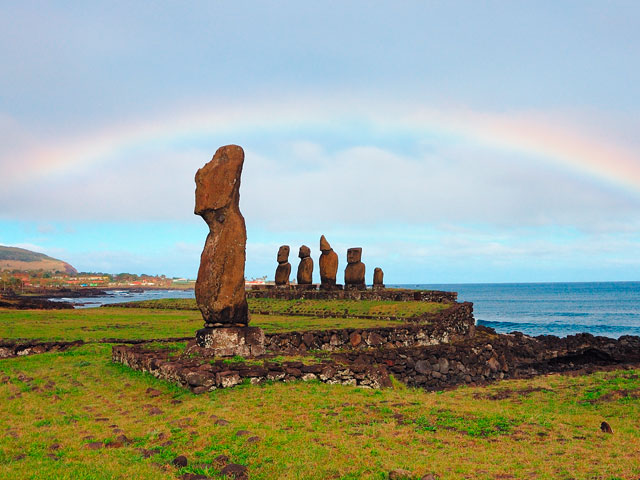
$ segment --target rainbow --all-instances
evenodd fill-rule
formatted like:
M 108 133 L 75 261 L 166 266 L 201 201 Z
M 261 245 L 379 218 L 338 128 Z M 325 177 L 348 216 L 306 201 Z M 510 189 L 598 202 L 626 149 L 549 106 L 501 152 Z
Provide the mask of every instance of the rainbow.
M 30 181 L 39 176 L 63 175 L 79 166 L 110 161 L 137 148 L 155 147 L 183 142 L 195 137 L 207 138 L 214 135 L 230 139 L 241 139 L 254 133 L 266 131 L 284 135 L 293 130 L 322 128 L 326 131 L 340 131 L 343 119 L 386 132 L 408 132 L 418 137 L 422 134 L 490 149 L 514 153 L 514 161 L 534 161 L 555 165 L 575 174 L 621 187 L 633 193 L 640 193 L 640 154 L 595 134 L 577 128 L 568 122 L 562 122 L 537 115 L 481 113 L 467 110 L 448 111 L 389 106 L 375 110 L 362 104 L 352 104 L 344 108 L 342 102 L 317 102 L 300 106 L 300 102 L 282 102 L 241 107 L 230 106 L 181 112 L 116 126 L 23 152 L 9 166 L 5 176 L 10 182 Z

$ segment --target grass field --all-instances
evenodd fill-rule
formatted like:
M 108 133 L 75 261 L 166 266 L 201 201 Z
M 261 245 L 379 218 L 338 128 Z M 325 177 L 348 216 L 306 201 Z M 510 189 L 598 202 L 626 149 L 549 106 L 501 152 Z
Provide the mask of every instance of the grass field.
M 24 338 L 46 340 L 83 340 L 87 341 L 105 339 L 147 339 L 194 336 L 196 330 L 203 327 L 202 317 L 199 311 L 182 310 L 165 310 L 141 308 L 100 308 L 69 310 L 32 310 L 20 311 L 0 308 L 0 338 L 9 339 Z M 352 318 L 346 319 L 252 314 L 251 325 L 262 327 L 267 333 L 284 331 L 341 328 L 349 327 L 356 328 L 397 325 L 401 322 L 382 319 L 366 319 Z
M 263 312 L 267 314 L 321 316 L 368 316 L 408 318 L 427 313 L 436 313 L 445 309 L 450 305 L 442 303 L 427 302 L 378 301 L 370 300 L 321 300 L 305 299 L 289 300 L 262 298 L 250 298 L 248 301 L 250 312 Z M 196 299 L 160 299 L 124 303 L 118 305 L 122 307 L 160 309 L 197 310 Z
M 413 472 L 415 480 L 430 472 L 442 479 L 505 479 L 512 478 L 569 479 L 638 479 L 640 471 L 640 371 L 613 371 L 584 376 L 551 376 L 501 382 L 488 387 L 464 387 L 450 392 L 428 393 L 401 386 L 376 391 L 311 382 L 277 383 L 256 386 L 246 385 L 199 396 L 152 377 L 110 362 L 111 344 L 88 344 L 71 351 L 0 360 L 0 478 L 36 479 L 176 479 L 185 473 L 198 473 L 221 479 L 215 458 L 224 454 L 233 462 L 248 466 L 250 479 L 386 479 L 389 471 L 400 467 Z M 189 335 L 202 324 L 197 313 L 124 309 L 93 309 L 64 312 L 0 312 L 1 336 L 27 337 L 36 333 L 41 339 L 107 337 L 116 331 L 133 338 Z M 178 454 L 189 458 L 189 466 L 177 469 L 170 463 Z M 598 427 L 604 419 L 613 427 L 613 435 L 602 433 Z M 281 322 L 267 328 L 287 329 Z M 306 317 L 294 317 L 291 321 L 307 321 Z

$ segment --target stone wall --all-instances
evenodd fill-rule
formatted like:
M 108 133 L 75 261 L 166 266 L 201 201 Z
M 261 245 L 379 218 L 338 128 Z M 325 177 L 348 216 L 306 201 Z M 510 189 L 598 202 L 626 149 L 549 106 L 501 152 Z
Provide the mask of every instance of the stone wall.
M 499 335 L 490 329 L 479 327 L 477 336 L 456 343 L 415 347 L 381 348 L 372 346 L 362 350 L 347 350 L 329 354 L 327 359 L 320 361 L 311 356 L 307 357 L 312 364 L 295 361 L 276 362 L 270 357 L 252 361 L 231 363 L 219 360 L 212 362 L 206 358 L 185 356 L 171 359 L 167 350 L 149 350 L 143 346 L 113 346 L 112 360 L 181 385 L 197 393 L 233 386 L 243 382 L 254 384 L 269 381 L 316 380 L 328 383 L 378 388 L 391 386 L 390 374 L 407 385 L 435 391 L 451 388 L 462 384 L 477 385 L 510 378 L 525 378 L 553 372 L 590 371 L 613 368 L 637 368 L 640 364 L 640 337 L 625 336 L 617 340 L 584 334 L 563 338 L 543 336 L 529 337 L 519 334 Z
M 73 347 L 81 346 L 85 343 L 81 340 L 69 342 L 41 342 L 21 341 L 4 341 L 0 342 L 0 358 L 8 358 L 43 353 L 53 351 L 63 351 Z
M 351 289 L 319 290 L 316 285 L 300 285 L 282 286 L 267 285 L 263 286 L 255 286 L 247 290 L 247 298 L 268 298 L 292 300 L 299 299 L 332 300 L 362 300 L 393 301 L 419 301 L 445 303 L 452 303 L 457 301 L 457 292 L 452 292 L 421 290 L 397 289 L 388 288 L 360 290 Z
M 436 314 L 428 314 L 413 319 L 413 323 L 398 326 L 371 328 L 321 330 L 301 332 L 287 332 L 266 335 L 265 346 L 267 350 L 274 353 L 297 354 L 313 350 L 335 351 L 344 349 L 391 348 L 425 346 L 462 340 L 473 336 L 475 325 L 472 303 L 467 302 L 456 304 Z
M 260 364 L 253 364 L 241 362 L 231 363 L 219 360 L 212 363 L 201 358 L 183 358 L 171 359 L 167 351 L 152 351 L 140 346 L 131 347 L 123 345 L 119 345 L 112 348 L 112 360 L 137 370 L 146 372 L 158 378 L 179 384 L 195 393 L 202 393 L 220 388 L 227 388 L 246 382 L 254 384 L 270 381 L 316 380 L 331 384 L 341 384 L 374 388 L 379 388 L 392 385 L 385 369 L 374 365 L 364 365 L 354 371 L 350 367 L 331 360 L 308 364 L 297 361 L 276 362 L 266 359 Z
M 370 350 L 366 352 L 342 352 L 332 356 L 336 361 L 349 364 L 353 363 L 385 365 L 389 374 L 407 385 L 432 390 L 440 390 L 463 384 L 477 385 L 510 378 L 527 378 L 541 374 L 582 370 L 595 370 L 609 366 L 640 363 L 640 337 L 622 337 L 618 340 L 604 337 L 595 337 L 589 334 L 582 334 L 561 338 L 550 336 L 530 337 L 519 334 L 497 334 L 491 329 L 478 327 L 479 335 L 471 341 L 447 345 L 439 345 L 422 348 L 405 348 Z

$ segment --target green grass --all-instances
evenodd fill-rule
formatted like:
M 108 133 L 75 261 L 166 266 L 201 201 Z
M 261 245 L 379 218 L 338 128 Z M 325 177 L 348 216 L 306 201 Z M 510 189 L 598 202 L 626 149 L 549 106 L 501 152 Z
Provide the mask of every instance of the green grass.
M 199 311 L 176 310 L 153 310 L 142 308 L 94 308 L 70 310 L 30 310 L 20 311 L 0 308 L 0 338 L 8 339 L 23 338 L 46 340 L 80 340 L 89 341 L 107 338 L 120 339 L 154 339 L 193 336 L 195 331 L 203 327 L 202 317 Z M 399 325 L 398 321 L 353 318 L 349 319 L 287 316 L 283 315 L 261 315 L 253 314 L 251 318 L 251 325 L 261 327 L 268 333 L 301 330 L 378 327 L 382 326 Z
M 443 479 L 535 478 L 540 479 L 628 479 L 640 477 L 640 424 L 640 370 L 622 370 L 582 376 L 550 376 L 500 382 L 487 387 L 465 387 L 445 392 L 427 393 L 392 380 L 393 389 L 373 390 L 312 382 L 270 383 L 258 386 L 246 385 L 196 396 L 178 386 L 110 362 L 111 344 L 89 344 L 67 351 L 0 360 L 0 478 L 38 479 L 43 478 L 94 480 L 128 478 L 156 480 L 177 479 L 184 473 L 197 473 L 220 479 L 214 460 L 220 454 L 248 467 L 251 479 L 386 479 L 389 470 L 400 468 L 414 472 L 414 479 L 431 472 Z M 151 338 L 189 336 L 203 324 L 198 311 L 113 308 L 65 311 L 0 311 L 0 337 L 35 337 L 42 339 Z M 380 320 L 340 319 L 254 315 L 252 323 L 271 331 L 336 325 L 379 324 Z M 179 355 L 185 342 L 149 344 Z M 125 435 L 131 442 L 116 448 L 89 449 L 91 442 L 117 446 L 119 435 Z M 181 454 L 188 457 L 190 465 L 179 470 L 170 461 Z M 260 440 L 253 443 L 235 433 L 246 429 Z M 606 420 L 614 430 L 613 436 L 602 433 L 598 427 Z M 320 361 L 326 353 L 313 351 L 307 361 Z M 275 357 L 272 361 L 305 360 L 297 357 Z M 222 417 L 228 424 L 215 424 Z
M 290 314 L 314 316 L 368 316 L 409 318 L 428 313 L 436 313 L 448 308 L 448 304 L 432 302 L 418 302 L 386 301 L 364 300 L 360 301 L 352 300 L 311 300 L 307 299 L 289 300 L 262 298 L 250 298 L 248 301 L 250 312 L 259 312 L 278 315 L 286 315 Z M 159 299 L 124 303 L 118 305 L 122 307 L 160 309 L 197 310 L 195 299 Z
M 507 381 L 484 388 L 461 388 L 454 391 L 430 393 L 408 388 L 372 390 L 311 382 L 275 383 L 258 386 L 246 385 L 199 396 L 148 375 L 109 362 L 110 345 L 92 343 L 71 351 L 4 360 L 0 361 L 0 478 L 134 479 L 177 479 L 182 473 L 198 473 L 220 478 L 213 459 L 222 454 L 249 468 L 251 479 L 306 479 L 345 478 L 385 479 L 388 471 L 397 468 L 409 469 L 417 478 L 430 472 L 447 479 L 537 478 L 542 479 L 638 478 L 640 474 L 638 417 L 640 404 L 615 397 L 596 403 L 584 402 L 585 395 L 605 385 L 639 389 L 638 371 L 616 371 L 577 377 L 555 375 L 526 381 Z M 89 442 L 113 443 L 122 433 L 132 442 L 119 448 L 88 449 Z M 191 461 L 188 467 L 178 470 L 169 463 L 181 453 Z M 604 419 L 612 425 L 615 434 L 607 436 L 598 429 Z M 235 436 L 238 430 L 247 430 L 261 439 L 254 443 L 247 442 L 248 436 Z M 507 399 L 490 400 L 506 389 Z M 229 421 L 227 425 L 214 424 L 217 417 Z M 160 414 L 149 414 L 156 407 Z

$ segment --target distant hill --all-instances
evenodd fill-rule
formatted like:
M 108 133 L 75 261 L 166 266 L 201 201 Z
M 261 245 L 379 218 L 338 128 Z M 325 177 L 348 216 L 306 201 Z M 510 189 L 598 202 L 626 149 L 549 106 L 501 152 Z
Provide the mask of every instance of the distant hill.
M 43 254 L 24 249 L 13 247 L 0 246 L 0 271 L 5 270 L 35 271 L 40 270 L 51 272 L 63 272 L 74 275 L 77 274 L 77 270 L 70 264 Z

